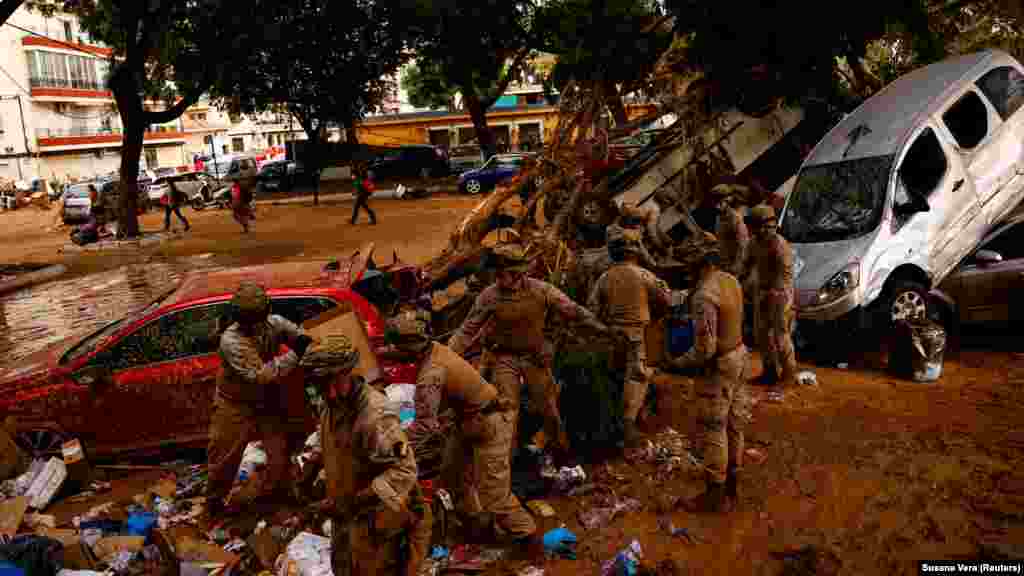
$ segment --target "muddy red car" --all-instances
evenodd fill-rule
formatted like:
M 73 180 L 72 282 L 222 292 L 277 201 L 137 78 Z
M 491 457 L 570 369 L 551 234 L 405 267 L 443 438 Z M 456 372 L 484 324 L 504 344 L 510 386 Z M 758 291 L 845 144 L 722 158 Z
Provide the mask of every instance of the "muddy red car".
M 211 407 L 220 360 L 218 349 L 220 328 L 226 319 L 232 294 L 242 280 L 253 280 L 267 288 L 273 312 L 299 324 L 338 307 L 354 311 L 364 322 L 375 347 L 383 347 L 383 321 L 377 307 L 353 289 L 372 267 L 372 247 L 342 263 L 288 263 L 191 274 L 146 308 L 111 323 L 91 335 L 66 340 L 24 360 L 20 365 L 0 372 L 0 419 L 13 414 L 17 420 L 17 442 L 35 454 L 56 452 L 63 441 L 78 437 L 92 457 L 128 451 L 149 451 L 169 445 L 205 447 Z M 284 425 L 292 426 L 297 436 L 315 426 L 313 416 L 304 403 L 301 370 L 295 371 L 281 387 L 282 400 L 290 409 Z M 390 363 L 383 357 L 384 378 L 398 382 L 412 382 L 413 366 Z

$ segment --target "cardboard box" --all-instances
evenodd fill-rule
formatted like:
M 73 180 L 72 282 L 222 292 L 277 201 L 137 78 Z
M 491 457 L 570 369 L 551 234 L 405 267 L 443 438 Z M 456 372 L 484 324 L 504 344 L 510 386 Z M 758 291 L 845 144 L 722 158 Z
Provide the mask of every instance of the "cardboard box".
M 11 499 L 0 501 L 0 536 L 14 536 L 22 522 L 25 512 L 29 505 L 29 498 L 22 496 Z
M 354 312 L 330 311 L 306 322 L 303 326 L 306 334 L 315 339 L 321 339 L 328 335 L 335 334 L 343 334 L 349 337 L 360 356 L 359 363 L 353 370 L 353 374 L 361 376 L 368 382 L 374 382 L 383 376 L 364 324 Z
M 30 499 L 29 505 L 38 510 L 44 510 L 56 494 L 67 477 L 67 470 L 63 460 L 55 457 L 49 460 L 38 475 L 34 478 L 26 494 Z

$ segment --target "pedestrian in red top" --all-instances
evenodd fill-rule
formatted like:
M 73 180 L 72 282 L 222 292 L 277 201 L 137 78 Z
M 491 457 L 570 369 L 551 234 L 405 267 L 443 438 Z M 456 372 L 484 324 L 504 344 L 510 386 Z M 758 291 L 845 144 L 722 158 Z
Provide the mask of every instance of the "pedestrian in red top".
M 242 225 L 244 234 L 249 232 L 249 221 L 253 219 L 251 203 L 252 200 L 251 195 L 247 188 L 242 187 L 239 182 L 235 182 L 232 186 L 231 197 L 232 195 L 232 206 L 234 219 Z
M 357 170 L 357 175 L 355 179 L 355 201 L 351 221 L 353 225 L 357 223 L 360 208 L 364 209 L 368 214 L 372 226 L 378 222 L 375 213 L 368 205 L 368 200 L 375 190 L 375 186 L 373 180 L 373 172 L 362 167 Z

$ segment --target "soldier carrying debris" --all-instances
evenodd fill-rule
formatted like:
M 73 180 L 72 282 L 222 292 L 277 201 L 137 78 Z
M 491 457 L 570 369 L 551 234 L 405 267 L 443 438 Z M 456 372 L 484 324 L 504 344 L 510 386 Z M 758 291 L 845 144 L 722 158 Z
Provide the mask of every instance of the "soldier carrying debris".
M 399 350 L 412 355 L 418 369 L 415 397 L 416 418 L 407 432 L 416 445 L 419 438 L 444 434 L 438 415 L 450 408 L 455 410 L 456 445 L 451 463 L 445 463 L 455 468 L 452 477 L 458 476 L 462 483 L 459 506 L 475 532 L 500 538 L 507 536 L 529 545 L 536 532 L 536 526 L 530 514 L 525 511 L 511 489 L 510 457 L 515 426 L 513 406 L 465 360 L 443 344 L 431 341 L 424 312 L 407 311 L 389 320 L 386 336 Z
M 788 242 L 776 232 L 777 221 L 774 209 L 770 206 L 762 204 L 752 208 L 750 219 L 755 235 L 755 241 L 749 251 L 743 270 L 750 270 L 756 274 L 757 341 L 764 368 L 762 384 L 773 385 L 778 382 L 780 367 L 783 384 L 791 384 L 796 374 L 796 360 L 790 330 L 793 317 L 794 269 L 792 250 Z
M 742 267 L 746 259 L 750 239 L 750 235 L 739 208 L 743 204 L 735 186 L 728 184 L 719 184 L 711 189 L 712 197 L 716 200 L 719 213 L 715 233 L 720 243 L 723 269 L 738 279 L 745 277 Z
M 543 413 L 545 436 L 564 455 L 568 442 L 558 409 L 559 391 L 551 373 L 552 359 L 545 349 L 545 328 L 550 312 L 555 312 L 567 321 L 580 321 L 602 335 L 609 334 L 609 329 L 588 310 L 574 302 L 557 288 L 546 282 L 525 276 L 530 262 L 522 244 L 509 242 L 496 247 L 493 252 L 497 260 L 497 281 L 479 295 L 467 317 L 448 344 L 457 354 L 464 355 L 478 339 L 482 339 L 486 352 L 481 361 L 481 372 L 496 385 L 501 395 L 511 401 L 515 411 L 513 420 L 517 421 L 521 384 L 524 379 L 529 393 L 531 411 Z
M 623 203 L 620 207 L 620 216 L 618 220 L 609 227 L 609 230 L 618 229 L 627 229 L 638 230 L 641 235 L 641 239 L 637 246 L 638 254 L 641 264 L 648 268 L 653 268 L 657 267 L 657 263 L 646 248 L 642 240 L 642 234 L 651 216 L 647 211 L 638 208 L 630 203 Z
M 316 386 L 324 400 L 321 416 L 320 431 L 326 480 L 326 498 L 318 507 L 332 518 L 332 571 L 337 576 L 376 574 L 415 576 L 428 551 L 432 527 L 432 513 L 423 496 L 417 480 L 417 466 L 412 449 L 401 427 L 398 414 L 389 407 L 387 397 L 350 372 L 358 363 L 359 355 L 345 335 L 331 335 L 313 345 L 299 364 L 306 370 L 306 381 Z
M 220 353 L 222 365 L 218 378 L 210 429 L 208 456 L 209 480 L 207 490 L 208 513 L 212 518 L 223 512 L 224 500 L 231 488 L 248 442 L 261 435 L 267 455 L 267 470 L 264 485 L 276 497 L 276 491 L 285 489 L 282 483 L 288 464 L 286 435 L 281 429 L 281 407 L 278 399 L 268 396 L 281 379 L 292 371 L 312 341 L 300 328 L 283 317 L 270 314 L 270 300 L 262 288 L 250 282 L 242 282 L 231 301 L 233 321 L 220 336 Z M 280 357 L 274 356 L 283 342 L 292 350 Z
M 608 229 L 608 252 L 614 264 L 597 281 L 588 299 L 588 308 L 596 312 L 599 318 L 621 334 L 628 343 L 626 347 L 625 366 L 620 365 L 621 359 L 612 358 L 613 369 L 624 369 L 625 374 L 623 399 L 624 428 L 626 445 L 633 445 L 640 438 L 635 424 L 644 404 L 648 389 L 649 371 L 646 365 L 646 350 L 645 331 L 651 319 L 651 307 L 664 312 L 670 304 L 670 295 L 667 285 L 653 274 L 639 265 L 639 230 Z
M 705 493 L 684 504 L 691 511 L 717 512 L 725 510 L 736 504 L 738 476 L 742 466 L 744 426 L 749 419 L 749 404 L 744 377 L 749 355 L 742 341 L 743 300 L 741 288 L 735 277 L 719 269 L 720 249 L 711 245 L 705 249 L 695 265 L 698 282 L 693 302 L 695 316 L 696 340 L 693 348 L 683 356 L 673 360 L 671 364 L 680 369 L 701 368 L 705 377 L 697 380 L 696 391 L 699 407 L 699 446 L 707 472 Z

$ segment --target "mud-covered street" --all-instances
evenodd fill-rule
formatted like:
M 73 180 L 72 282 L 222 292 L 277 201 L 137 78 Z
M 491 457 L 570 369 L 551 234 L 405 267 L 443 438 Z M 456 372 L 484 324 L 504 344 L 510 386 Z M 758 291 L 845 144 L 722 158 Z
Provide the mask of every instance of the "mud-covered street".
M 750 386 L 758 400 L 747 436 L 748 459 L 742 479 L 740 509 L 721 517 L 691 515 L 675 509 L 675 498 L 695 495 L 702 487 L 698 476 L 684 472 L 659 473 L 651 464 L 615 460 L 585 466 L 590 480 L 610 489 L 617 499 L 636 497 L 644 506 L 588 531 L 579 523 L 578 512 L 604 505 L 610 491 L 549 499 L 557 516 L 539 520 L 544 531 L 564 524 L 579 537 L 578 560 L 548 560 L 545 574 L 599 574 L 600 565 L 637 538 L 648 565 L 662 564 L 662 574 L 778 574 L 784 568 L 795 574 L 917 574 L 917 560 L 1024 556 L 1024 471 L 1024 434 L 1019 425 L 1024 402 L 1024 355 L 995 336 L 981 334 L 948 351 L 940 381 L 918 384 L 888 376 L 880 354 L 852 356 L 846 369 L 800 364 L 816 374 L 818 385 L 788 391 L 783 403 L 769 403 L 761 387 Z M 226 211 L 185 212 L 194 229 L 154 248 L 75 254 L 57 252 L 67 244 L 66 233 L 45 228 L 51 214 L 30 209 L 0 214 L 4 262 L 62 262 L 70 268 L 66 278 L 0 297 L 0 352 L 8 364 L 75 331 L 86 332 L 165 291 L 187 269 L 344 256 L 366 242 L 376 242 L 378 260 L 390 261 L 393 249 L 405 260 L 418 263 L 437 253 L 477 198 L 448 196 L 416 201 L 381 200 L 373 203 L 381 223 L 350 226 L 351 202 L 330 201 L 320 205 L 260 205 L 253 233 L 244 236 Z M 658 376 L 660 410 L 647 432 L 656 433 L 670 427 L 687 436 L 695 427 L 690 378 Z M 667 519 L 701 537 L 694 543 L 667 534 Z M 145 231 L 162 227 L 162 214 L 147 214 L 141 221 Z M 514 573 L 522 565 L 505 559 L 491 573 Z M 66 522 L 77 508 L 56 505 L 51 512 Z

